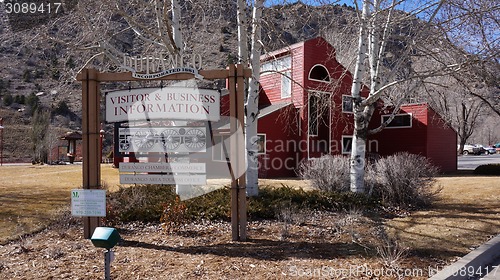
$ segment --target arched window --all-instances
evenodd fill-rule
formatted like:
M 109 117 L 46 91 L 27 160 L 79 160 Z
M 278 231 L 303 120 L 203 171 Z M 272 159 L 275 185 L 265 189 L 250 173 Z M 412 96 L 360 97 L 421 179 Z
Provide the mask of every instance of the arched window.
M 330 76 L 325 66 L 318 64 L 314 66 L 313 66 L 310 71 L 309 74 L 309 80 L 312 80 L 324 82 L 330 82 Z

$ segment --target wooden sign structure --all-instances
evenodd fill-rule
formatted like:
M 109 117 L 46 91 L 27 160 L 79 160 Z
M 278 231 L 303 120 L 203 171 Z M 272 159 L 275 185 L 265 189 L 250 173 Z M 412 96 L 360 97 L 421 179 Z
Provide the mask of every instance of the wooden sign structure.
M 132 72 L 117 73 L 99 72 L 95 69 L 85 69 L 77 75 L 77 80 L 82 82 L 82 99 L 83 165 L 83 189 L 101 189 L 100 149 L 100 109 L 101 101 L 100 82 L 112 82 L 143 81 L 134 77 Z M 230 112 L 231 120 L 230 124 L 231 134 L 244 127 L 244 106 L 245 78 L 251 77 L 251 70 L 239 65 L 229 65 L 229 69 L 205 70 L 200 70 L 199 75 L 208 80 L 227 79 L 228 83 L 230 99 Z M 231 210 L 232 240 L 246 241 L 247 236 L 247 213 L 245 173 L 238 177 L 232 174 L 231 191 Z M 245 145 L 243 137 L 231 137 L 230 147 L 233 160 L 231 160 L 232 170 L 241 170 L 245 165 Z M 84 238 L 90 239 L 96 227 L 100 226 L 100 217 L 84 217 Z M 193 79 L 195 74 L 191 73 L 177 73 L 148 80 L 184 80 Z

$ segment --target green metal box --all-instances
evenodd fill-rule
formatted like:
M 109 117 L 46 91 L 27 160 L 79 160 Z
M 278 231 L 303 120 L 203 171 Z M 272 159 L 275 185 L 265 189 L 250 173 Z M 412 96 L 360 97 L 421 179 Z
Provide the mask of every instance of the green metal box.
M 91 238 L 91 242 L 92 242 L 94 246 L 102 248 L 110 249 L 114 247 L 118 242 L 120 240 L 120 236 L 118 232 L 115 228 L 107 227 L 97 227 L 94 232 Z

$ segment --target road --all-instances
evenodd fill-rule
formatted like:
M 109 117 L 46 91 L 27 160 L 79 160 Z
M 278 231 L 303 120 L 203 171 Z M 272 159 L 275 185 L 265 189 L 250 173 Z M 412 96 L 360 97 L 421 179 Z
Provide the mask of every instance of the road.
M 492 163 L 500 164 L 500 154 L 495 154 L 493 155 L 476 155 L 458 156 L 458 170 L 474 170 L 477 166 L 487 164 L 494 164 Z

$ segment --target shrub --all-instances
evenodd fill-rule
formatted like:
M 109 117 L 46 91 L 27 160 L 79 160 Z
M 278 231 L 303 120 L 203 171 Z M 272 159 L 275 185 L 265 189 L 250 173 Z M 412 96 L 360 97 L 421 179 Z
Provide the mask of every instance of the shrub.
M 429 162 L 429 160 L 422 156 L 406 153 L 398 153 L 393 155 L 380 159 L 367 169 L 367 179 L 368 177 L 367 185 L 373 185 L 373 196 L 381 200 L 384 205 L 405 208 L 411 208 L 417 206 L 425 206 L 430 204 L 439 190 L 433 190 L 433 186 L 438 169 Z
M 302 162 L 299 167 L 298 174 L 301 178 L 310 180 L 313 187 L 320 190 L 330 192 L 334 191 L 337 192 L 343 192 L 349 190 L 349 158 L 342 156 L 335 156 L 327 155 L 320 158 Z
M 26 105 L 30 106 L 34 111 L 38 106 L 40 101 L 38 95 L 37 97 L 35 93 L 32 93 L 26 97 L 25 101 Z
M 4 106 L 9 106 L 13 103 L 14 99 L 12 95 L 10 94 L 5 94 L 3 97 L 3 102 Z
M 248 211 L 250 216 L 257 219 L 261 218 L 268 219 L 272 219 L 279 216 L 282 206 L 285 204 L 292 208 L 301 209 L 316 210 L 337 211 L 349 209 L 353 207 L 361 207 L 366 208 L 375 206 L 375 203 L 369 198 L 362 194 L 347 192 L 342 193 L 334 192 L 327 192 L 315 190 L 311 191 L 306 191 L 285 186 L 277 188 L 273 187 L 264 187 L 260 189 L 259 197 L 249 197 Z
M 474 174 L 481 175 L 493 175 L 500 176 L 500 164 L 487 164 L 485 165 L 481 165 L 477 167 L 474 171 Z
M 14 98 L 14 103 L 23 104 L 25 104 L 25 96 L 23 95 L 16 95 Z
M 27 69 L 23 72 L 23 81 L 28 83 L 31 82 L 32 77 L 31 75 L 31 71 Z
M 230 200 L 231 202 L 230 194 L 230 190 L 223 188 L 185 201 L 186 205 L 186 211 L 188 219 L 193 220 L 205 219 L 210 220 L 230 220 Z
M 186 218 L 186 205 L 180 200 L 178 195 L 173 202 L 171 201 L 163 205 L 164 209 L 160 218 L 160 222 L 163 228 L 166 233 L 170 233 L 178 231 L 183 228 L 187 221 Z
M 125 188 L 121 187 L 118 191 L 110 193 L 108 196 L 107 207 L 107 216 L 115 222 L 119 221 L 124 222 L 138 221 L 151 222 L 159 221 L 160 218 L 163 212 L 163 203 L 170 201 L 174 201 L 176 196 L 172 186 L 153 185 L 139 185 L 137 186 L 129 187 Z
M 183 202 L 179 201 L 172 186 L 148 185 L 138 185 L 125 188 L 121 188 L 117 191 L 108 194 L 107 211 L 106 221 L 110 223 L 138 221 L 151 222 L 161 221 L 166 227 L 166 231 L 179 229 L 181 222 L 204 219 L 209 220 L 230 220 L 230 190 L 225 188 L 214 191 L 209 193 Z M 284 205 L 296 209 L 337 211 L 350 209 L 354 207 L 361 208 L 376 207 L 374 201 L 364 195 L 349 192 L 341 193 L 336 193 L 316 191 L 305 191 L 284 186 L 282 187 L 265 187 L 261 188 L 259 196 L 248 198 L 248 215 L 253 219 L 273 219 L 278 218 Z
M 54 114 L 65 116 L 71 114 L 71 111 L 66 101 L 62 100 L 63 101 L 59 101 L 56 107 L 53 111 Z

